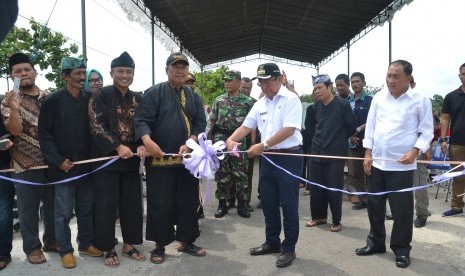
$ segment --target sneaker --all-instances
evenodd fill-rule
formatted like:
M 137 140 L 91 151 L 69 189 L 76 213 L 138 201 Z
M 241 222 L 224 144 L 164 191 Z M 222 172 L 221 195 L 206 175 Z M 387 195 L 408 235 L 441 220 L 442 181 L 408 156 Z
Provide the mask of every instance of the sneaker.
M 463 215 L 463 210 L 459 210 L 451 209 L 447 211 L 442 214 L 442 217 L 446 217 L 446 218 L 450 217 L 461 216 Z
M 85 249 L 79 249 L 79 253 L 94 257 L 99 257 L 103 256 L 103 252 L 98 249 L 92 245 Z
M 420 228 L 425 226 L 426 224 L 427 218 L 425 218 L 417 217 L 414 222 L 414 225 L 416 228 Z

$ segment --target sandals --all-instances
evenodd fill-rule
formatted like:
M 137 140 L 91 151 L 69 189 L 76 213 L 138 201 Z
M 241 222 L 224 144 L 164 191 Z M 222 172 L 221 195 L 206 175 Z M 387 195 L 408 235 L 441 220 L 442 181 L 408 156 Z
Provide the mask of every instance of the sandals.
M 333 232 L 338 232 L 342 230 L 342 224 L 338 223 L 340 224 L 331 224 L 330 227 L 330 231 Z
M 119 260 L 116 258 L 118 257 L 116 252 L 107 252 L 107 254 L 105 256 L 105 261 L 109 259 L 112 259 L 114 262 L 114 264 L 110 264 L 105 262 L 105 265 L 111 268 L 115 268 L 119 266 L 120 264 Z
M 123 251 L 122 254 L 127 257 L 133 260 L 138 261 L 145 261 L 146 259 L 146 257 L 142 255 L 142 257 L 140 251 L 134 247 L 133 248 L 126 252 Z M 132 257 L 135 253 L 139 258 Z
M 11 262 L 11 258 L 10 257 L 6 257 L 0 256 L 0 271 L 6 268 L 9 263 Z
M 34 250 L 28 254 L 27 255 L 28 262 L 32 264 L 42 264 L 46 262 L 45 256 L 44 255 L 41 249 L 36 249 Z M 34 258 L 32 257 L 38 257 L 38 259 Z M 37 260 L 34 260 L 35 259 Z
M 59 252 L 59 248 L 58 243 L 53 243 L 55 244 L 48 245 L 44 244 L 42 248 L 42 251 L 45 252 Z
M 322 225 L 327 223 L 326 219 L 314 219 L 316 220 L 311 220 L 304 225 L 307 227 L 314 227 L 320 225 Z
M 159 248 L 155 248 L 153 251 L 149 252 L 151 253 L 150 261 L 155 264 L 160 264 L 164 262 L 165 258 L 165 248 L 163 247 L 157 247 Z
M 182 246 L 177 249 L 178 252 L 183 252 L 193 256 L 202 257 L 206 255 L 206 251 L 202 248 L 197 246 L 192 243 L 188 243 L 190 244 L 185 244 L 183 248 Z

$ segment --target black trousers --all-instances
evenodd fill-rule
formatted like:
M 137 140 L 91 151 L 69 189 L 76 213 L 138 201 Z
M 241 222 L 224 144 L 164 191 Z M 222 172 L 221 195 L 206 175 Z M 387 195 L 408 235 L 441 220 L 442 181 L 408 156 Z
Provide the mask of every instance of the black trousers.
M 368 195 L 367 200 L 367 207 L 370 224 L 370 232 L 367 239 L 367 245 L 377 248 L 384 247 L 386 235 L 385 227 L 386 199 L 390 200 L 389 201 L 394 222 L 391 236 L 390 247 L 397 256 L 408 256 L 411 249 L 410 243 L 412 239 L 413 225 L 413 213 L 414 207 L 413 192 L 404 192 L 400 193 L 390 193 L 386 195 L 377 196 L 373 195 Z M 408 188 L 413 187 L 413 170 L 407 171 L 383 171 L 372 166 L 371 174 L 368 178 L 368 192 L 378 192 Z
M 199 180 L 192 175 L 183 167 L 165 168 L 149 166 L 146 169 L 147 177 L 146 181 L 147 187 L 147 212 L 146 235 L 147 240 L 154 241 L 159 245 L 164 246 L 169 244 L 175 240 L 189 243 L 194 242 L 199 235 L 197 208 L 199 199 Z M 176 234 L 174 230 L 174 225 L 177 225 Z
M 117 210 L 119 210 L 120 223 L 122 232 L 123 242 L 127 244 L 140 244 L 143 242 L 142 233 L 143 221 L 141 195 L 141 185 L 139 171 L 99 171 L 94 174 L 92 179 L 94 191 L 94 245 L 99 249 L 103 251 L 109 251 L 114 248 L 115 228 L 115 221 L 117 217 Z
M 331 210 L 332 216 L 332 222 L 335 224 L 340 224 L 342 213 L 342 192 L 335 192 L 324 189 L 314 185 L 311 185 L 310 190 L 311 190 L 310 199 L 310 205 L 312 220 L 322 219 L 326 219 L 328 214 L 328 203 Z M 344 182 L 344 161 L 339 160 L 328 162 L 318 162 L 311 159 L 310 172 L 310 181 L 320 184 L 327 187 L 342 189 Z

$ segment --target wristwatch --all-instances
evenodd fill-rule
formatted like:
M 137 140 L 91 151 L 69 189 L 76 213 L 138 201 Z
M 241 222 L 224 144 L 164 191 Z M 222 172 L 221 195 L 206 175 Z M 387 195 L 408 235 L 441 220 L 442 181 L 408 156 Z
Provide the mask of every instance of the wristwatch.
M 267 141 L 263 142 L 263 149 L 264 151 L 268 151 L 270 148 L 266 142 Z
M 361 132 L 361 128 L 359 127 L 357 127 L 356 130 L 357 133 L 360 133 Z

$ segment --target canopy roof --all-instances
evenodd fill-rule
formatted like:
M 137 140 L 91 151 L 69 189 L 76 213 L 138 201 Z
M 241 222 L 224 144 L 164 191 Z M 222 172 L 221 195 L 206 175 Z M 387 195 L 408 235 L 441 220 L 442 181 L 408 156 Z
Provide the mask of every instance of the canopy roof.
M 149 9 L 154 17 L 154 21 L 177 42 L 183 51 L 187 51 L 200 65 L 207 65 L 257 54 L 273 56 L 318 66 L 341 48 L 348 45 L 359 37 L 361 33 L 366 32 L 390 19 L 395 11 L 414 0 L 289 0 L 283 1 L 271 0 L 144 0 L 145 9 Z M 140 6 L 140 0 L 131 0 Z

